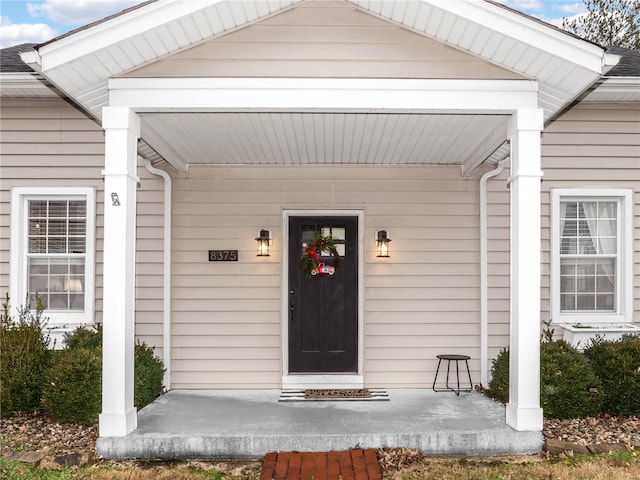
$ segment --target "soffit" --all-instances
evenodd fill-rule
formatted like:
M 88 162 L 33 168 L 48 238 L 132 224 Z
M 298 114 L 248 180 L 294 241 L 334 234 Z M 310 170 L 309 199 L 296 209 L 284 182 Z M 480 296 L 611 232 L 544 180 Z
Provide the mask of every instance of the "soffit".
M 156 145 L 163 144 L 163 139 L 170 139 L 170 148 L 164 147 L 161 152 L 169 162 L 175 165 L 180 162 L 179 158 L 188 158 L 188 163 L 197 164 L 435 164 L 460 165 L 480 149 L 484 140 L 495 130 L 506 130 L 505 117 L 500 115 L 395 114 L 317 113 L 282 112 L 278 113 L 251 113 L 232 112 L 222 113 L 142 114 L 142 136 Z
M 640 77 L 605 77 L 594 86 L 581 100 L 581 102 L 603 102 L 626 103 L 640 103 Z M 640 110 L 638 115 L 640 119 Z
M 53 90 L 42 76 L 34 73 L 8 73 L 2 72 L 0 75 L 0 97 L 5 98 L 58 98 L 60 95 Z

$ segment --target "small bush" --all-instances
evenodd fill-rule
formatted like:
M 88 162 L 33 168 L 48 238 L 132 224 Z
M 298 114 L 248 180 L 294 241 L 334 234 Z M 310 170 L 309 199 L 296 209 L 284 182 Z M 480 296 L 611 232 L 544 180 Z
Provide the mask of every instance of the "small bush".
M 94 327 L 89 327 L 83 326 L 77 327 L 73 332 L 64 334 L 64 349 L 77 349 L 81 348 L 96 349 L 102 346 L 102 325 L 98 325 Z
M 489 384 L 489 387 L 486 392 L 487 395 L 503 403 L 507 403 L 509 399 L 509 350 L 503 349 L 493 361 L 491 371 L 491 380 Z
M 43 396 L 43 404 L 46 413 L 59 421 L 77 423 L 85 425 L 92 425 L 96 423 L 101 409 L 101 397 L 102 385 L 101 364 L 102 360 L 101 349 L 75 348 L 61 351 L 49 370 Z
M 2 305 L 3 312 L 0 319 L 0 389 L 2 402 L 1 415 L 6 416 L 16 411 L 31 412 L 39 410 L 44 378 L 50 359 L 48 347 L 48 338 L 43 334 L 44 320 L 42 316 L 43 308 L 39 301 L 35 312 L 30 311 L 29 304 L 19 309 L 17 322 L 9 314 L 9 299 L 7 294 Z
M 616 342 L 595 342 L 585 350 L 584 354 L 590 361 L 603 386 L 603 409 L 614 415 L 640 415 L 640 337 L 626 337 Z
M 46 412 L 60 421 L 72 422 L 90 425 L 97 421 L 101 408 L 102 374 L 102 327 L 88 328 L 82 326 L 65 336 L 65 349 L 59 352 L 49 374 L 43 400 Z M 164 368 L 161 360 L 154 356 L 153 348 L 139 342 L 134 349 L 134 404 L 139 410 L 150 403 L 162 393 Z
M 541 344 L 540 359 L 540 373 L 541 395 L 540 402 L 546 416 L 550 418 L 579 418 L 599 413 L 601 404 L 600 383 L 589 363 L 584 356 L 563 341 L 546 341 Z M 504 403 L 509 401 L 509 354 L 508 350 L 502 350 L 493 362 L 492 367 L 492 378 L 487 391 L 487 395 Z
M 162 361 L 154 355 L 153 348 L 148 346 L 144 342 L 135 346 L 135 368 L 134 375 L 135 379 L 134 392 L 134 405 L 140 409 L 152 402 L 163 392 L 163 381 L 164 369 Z
M 563 340 L 541 343 L 541 405 L 546 416 L 550 418 L 580 418 L 597 415 L 600 411 L 602 403 L 601 386 L 599 381 L 587 358 Z

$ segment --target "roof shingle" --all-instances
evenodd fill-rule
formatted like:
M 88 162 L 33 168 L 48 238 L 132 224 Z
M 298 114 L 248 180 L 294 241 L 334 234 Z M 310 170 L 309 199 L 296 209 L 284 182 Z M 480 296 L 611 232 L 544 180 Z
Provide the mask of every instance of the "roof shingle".
M 607 48 L 605 52 L 621 56 L 619 63 L 608 72 L 605 76 L 610 77 L 640 77 L 640 52 L 623 47 L 613 46 Z
M 25 43 L 19 45 L 10 47 L 0 50 L 0 72 L 25 73 L 35 72 L 34 70 L 22 61 L 19 54 L 26 51 L 33 50 L 36 43 Z

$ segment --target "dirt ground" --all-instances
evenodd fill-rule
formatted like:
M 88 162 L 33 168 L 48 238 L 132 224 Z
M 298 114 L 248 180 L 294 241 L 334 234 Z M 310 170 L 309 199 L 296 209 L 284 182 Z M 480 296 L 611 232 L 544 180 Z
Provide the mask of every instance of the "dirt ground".
M 377 453 L 385 480 L 433 479 L 450 480 L 552 479 L 556 480 L 615 480 L 640 479 L 640 420 L 636 417 L 622 418 L 604 417 L 575 420 L 546 420 L 544 434 L 546 438 L 573 442 L 579 445 L 595 444 L 617 444 L 619 448 L 610 451 L 605 447 L 602 454 L 594 455 L 580 455 L 570 451 L 557 455 L 481 457 L 426 457 L 416 450 L 406 449 L 378 449 Z M 11 480 L 23 478 L 86 480 L 135 480 L 168 479 L 185 480 L 206 478 L 220 480 L 256 480 L 260 478 L 261 462 L 113 462 L 94 458 L 95 442 L 98 435 L 97 428 L 70 424 L 60 424 L 40 415 L 15 415 L 1 420 L 1 448 L 3 456 L 24 452 L 39 453 L 42 458 L 36 467 L 4 460 L 0 464 L 0 478 Z M 79 462 L 81 466 L 64 467 L 59 464 L 70 458 Z

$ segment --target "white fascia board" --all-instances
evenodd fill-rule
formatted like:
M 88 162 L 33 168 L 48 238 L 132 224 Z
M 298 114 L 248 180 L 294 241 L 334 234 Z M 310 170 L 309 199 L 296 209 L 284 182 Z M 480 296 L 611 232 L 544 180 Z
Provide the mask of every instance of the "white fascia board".
M 479 80 L 341 79 L 245 78 L 152 78 L 118 78 L 109 80 L 109 106 L 128 106 L 139 112 L 176 111 L 205 111 L 244 110 L 259 111 L 314 110 L 371 112 L 375 111 L 473 113 L 508 113 L 521 108 L 537 108 L 538 82 L 530 80 Z
M 438 8 L 453 14 L 467 19 L 472 22 L 529 45 L 549 52 L 556 56 L 602 75 L 604 64 L 604 51 L 601 47 L 573 36 L 541 23 L 488 2 L 473 0 L 422 0 Z
M 622 57 L 621 55 L 617 55 L 609 53 L 605 53 L 605 55 L 603 59 L 603 74 L 606 75 L 606 73 L 610 71 L 612 68 L 618 64 Z
M 42 59 L 42 68 L 45 73 L 49 70 L 78 59 L 108 47 L 125 39 L 133 37 L 144 31 L 152 30 L 209 6 L 225 0 L 162 0 L 131 11 L 61 38 L 40 48 L 39 52 Z
M 39 72 L 41 71 L 41 58 L 37 50 L 28 50 L 30 51 L 20 52 L 19 54 L 23 62 L 28 65 L 35 70 Z

